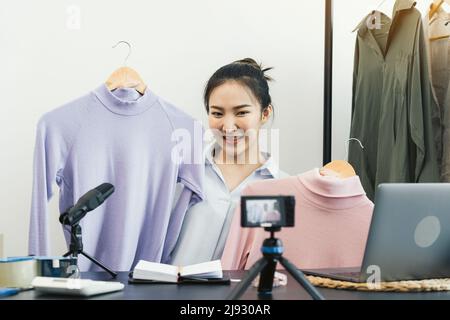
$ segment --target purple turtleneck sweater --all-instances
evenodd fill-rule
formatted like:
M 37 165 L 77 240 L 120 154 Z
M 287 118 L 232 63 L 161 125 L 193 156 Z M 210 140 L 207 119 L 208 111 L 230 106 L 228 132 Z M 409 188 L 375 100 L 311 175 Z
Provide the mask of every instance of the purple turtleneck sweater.
M 86 215 L 80 224 L 83 231 L 84 251 L 114 270 L 129 271 L 140 259 L 165 263 L 176 242 L 185 213 L 188 208 L 203 198 L 202 186 L 204 166 L 202 162 L 202 129 L 200 124 L 176 107 L 160 98 L 147 89 L 142 97 L 135 89 L 120 89 L 110 92 L 104 84 L 92 92 L 43 115 L 38 124 L 34 156 L 34 172 L 29 237 L 29 254 L 44 255 L 49 254 L 48 203 L 53 194 L 52 185 L 55 181 L 60 189 L 59 205 L 60 213 L 72 205 L 86 192 L 105 182 L 115 185 L 115 191 L 101 206 Z M 81 270 L 100 270 L 88 260 L 80 256 L 79 265 Z M 172 202 L 177 181 L 185 185 L 177 203 L 173 206 Z M 68 229 L 64 228 L 66 240 L 70 239 Z

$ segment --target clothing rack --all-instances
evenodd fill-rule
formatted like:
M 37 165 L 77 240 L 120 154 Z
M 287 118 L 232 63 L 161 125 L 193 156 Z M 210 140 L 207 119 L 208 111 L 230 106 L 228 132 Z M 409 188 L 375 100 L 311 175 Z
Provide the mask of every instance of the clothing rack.
M 333 0 L 325 0 L 325 39 L 324 84 L 323 129 L 323 166 L 331 161 L 332 145 L 332 82 L 333 60 Z

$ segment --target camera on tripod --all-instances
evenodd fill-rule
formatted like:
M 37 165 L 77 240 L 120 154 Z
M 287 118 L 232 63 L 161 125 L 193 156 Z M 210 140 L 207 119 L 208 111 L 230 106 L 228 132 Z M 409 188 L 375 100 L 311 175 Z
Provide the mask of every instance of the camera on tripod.
M 293 227 L 295 222 L 295 196 L 241 196 L 241 227 L 253 228 L 260 227 L 271 229 L 279 229 L 282 227 Z
M 262 244 L 261 249 L 262 256 L 248 271 L 246 275 L 227 297 L 227 299 L 236 300 L 241 296 L 255 278 L 260 275 L 258 287 L 258 294 L 262 297 L 271 297 L 273 288 L 274 276 L 278 262 L 282 265 L 291 276 L 310 294 L 313 299 L 321 300 L 325 299 L 308 280 L 302 272 L 286 258 L 282 256 L 284 251 L 282 240 L 275 237 L 275 233 L 281 230 L 282 227 L 294 227 L 295 219 L 295 210 L 296 204 L 294 196 L 277 196 L 241 196 L 241 227 L 254 228 L 261 227 L 270 233 L 270 238 L 265 239 Z

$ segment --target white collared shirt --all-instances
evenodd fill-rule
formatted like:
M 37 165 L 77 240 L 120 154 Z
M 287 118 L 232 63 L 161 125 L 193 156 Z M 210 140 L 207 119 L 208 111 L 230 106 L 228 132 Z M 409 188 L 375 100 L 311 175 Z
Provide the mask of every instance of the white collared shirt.
M 280 178 L 287 176 L 287 174 L 279 170 L 270 154 L 263 154 L 266 159 L 265 163 L 251 174 L 234 189 L 230 192 L 227 186 L 224 178 L 220 170 L 217 166 L 212 156 L 213 144 L 206 151 L 204 191 L 205 193 L 205 201 L 196 204 L 188 210 L 185 216 L 178 240 L 176 246 L 171 255 L 171 264 L 181 266 L 205 262 L 221 258 L 225 244 L 228 235 L 231 222 L 236 206 L 239 202 L 241 193 L 246 186 L 255 181 L 267 179 Z

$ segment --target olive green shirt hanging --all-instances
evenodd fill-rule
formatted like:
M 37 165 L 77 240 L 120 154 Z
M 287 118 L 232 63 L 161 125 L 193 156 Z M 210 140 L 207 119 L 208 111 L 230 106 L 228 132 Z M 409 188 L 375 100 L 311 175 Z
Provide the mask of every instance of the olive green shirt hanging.
M 396 0 L 392 19 L 380 12 L 376 11 L 364 18 L 357 28 L 358 32 L 355 51 L 352 116 L 350 138 L 355 138 L 361 141 L 364 148 L 352 140 L 349 146 L 349 161 L 354 167 L 369 198 L 373 200 L 376 186 L 381 183 L 392 182 L 439 182 L 439 173 L 437 157 L 439 152 L 435 144 L 439 145 L 439 135 L 440 119 L 437 106 L 432 96 L 421 14 L 414 6 L 416 2 L 408 0 Z

